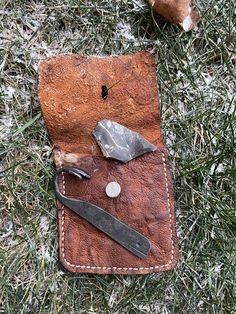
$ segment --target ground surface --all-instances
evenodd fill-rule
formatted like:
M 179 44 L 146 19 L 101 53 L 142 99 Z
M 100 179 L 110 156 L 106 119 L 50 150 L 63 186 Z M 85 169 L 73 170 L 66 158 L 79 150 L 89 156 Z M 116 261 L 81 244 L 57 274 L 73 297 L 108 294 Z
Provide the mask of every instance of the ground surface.
M 20 1 L 0 0 L 0 139 L 1 143 L 0 186 L 1 195 L 0 200 L 0 313 L 236 313 L 235 276 L 235 214 L 233 206 L 235 163 L 233 159 L 235 144 L 234 140 L 235 120 L 235 47 L 236 37 L 234 0 L 199 0 L 195 3 L 204 18 L 198 28 L 187 34 L 170 24 L 156 23 L 146 4 L 140 0 L 104 0 L 90 1 L 84 0 Z M 68 52 L 79 52 L 85 54 L 126 54 L 142 49 L 148 49 L 158 54 L 158 66 L 159 86 L 162 109 L 162 127 L 166 144 L 170 152 L 175 183 L 177 227 L 181 251 L 181 259 L 176 270 L 161 274 L 138 277 L 76 275 L 65 272 L 59 268 L 57 260 L 57 221 L 52 184 L 53 168 L 50 142 L 41 117 L 36 91 L 38 62 L 47 56 Z

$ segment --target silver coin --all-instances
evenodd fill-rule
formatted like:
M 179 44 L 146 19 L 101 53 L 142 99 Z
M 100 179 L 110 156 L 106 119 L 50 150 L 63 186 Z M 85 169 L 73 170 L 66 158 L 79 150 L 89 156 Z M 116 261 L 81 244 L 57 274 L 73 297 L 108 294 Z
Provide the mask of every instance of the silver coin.
M 115 198 L 118 197 L 121 192 L 121 187 L 119 183 L 115 182 L 109 182 L 111 183 L 107 184 L 106 188 L 106 192 L 107 196 L 111 198 Z

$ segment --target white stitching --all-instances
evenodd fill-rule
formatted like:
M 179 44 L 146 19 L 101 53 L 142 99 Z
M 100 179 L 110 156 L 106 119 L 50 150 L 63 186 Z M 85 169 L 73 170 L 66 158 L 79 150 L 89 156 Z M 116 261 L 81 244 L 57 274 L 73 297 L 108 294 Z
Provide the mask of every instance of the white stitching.
M 62 217 L 61 221 L 62 231 L 62 254 L 63 258 L 66 262 L 70 264 L 66 259 L 65 257 L 64 242 L 64 216 L 65 208 L 63 204 L 61 208 L 62 210 Z M 66 192 L 65 189 L 65 181 L 64 172 L 62 172 L 62 184 L 63 192 L 64 196 Z M 62 167 L 61 152 L 59 150 L 59 163 L 61 169 Z
M 63 204 L 61 208 L 62 212 L 61 224 L 62 228 L 62 256 L 65 262 L 70 266 L 83 269 L 92 269 L 113 270 L 136 270 L 134 271 L 143 270 L 152 270 L 169 266 L 173 262 L 174 254 L 174 250 L 173 231 L 171 225 L 172 217 L 170 205 L 170 199 L 169 188 L 166 169 L 166 162 L 165 155 L 162 151 L 162 159 L 166 184 L 166 189 L 168 202 L 169 224 L 170 233 L 171 237 L 171 244 L 172 246 L 171 251 L 171 255 L 170 259 L 167 264 L 150 267 L 138 267 L 140 268 L 134 267 L 119 267 L 97 266 L 91 266 L 79 265 L 73 264 L 66 260 L 65 253 L 64 243 L 65 239 L 64 225 L 65 221 L 65 208 Z M 64 173 L 62 173 L 62 177 L 63 193 L 65 196 L 65 180 Z M 62 168 L 61 151 L 59 151 L 59 162 L 60 168 Z

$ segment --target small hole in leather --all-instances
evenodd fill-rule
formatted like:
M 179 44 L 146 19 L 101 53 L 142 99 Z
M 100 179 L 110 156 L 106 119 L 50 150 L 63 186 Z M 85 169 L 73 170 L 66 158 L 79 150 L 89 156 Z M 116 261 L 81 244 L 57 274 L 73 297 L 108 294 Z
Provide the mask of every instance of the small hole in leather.
M 101 95 L 104 100 L 106 100 L 108 96 L 108 89 L 106 85 L 102 85 L 102 91 Z

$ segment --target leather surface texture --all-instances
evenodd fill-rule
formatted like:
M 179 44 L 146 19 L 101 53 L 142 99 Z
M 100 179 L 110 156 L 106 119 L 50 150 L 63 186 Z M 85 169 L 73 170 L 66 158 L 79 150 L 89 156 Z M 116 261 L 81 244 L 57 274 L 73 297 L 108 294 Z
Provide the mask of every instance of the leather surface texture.
M 176 266 L 178 258 L 178 248 L 175 228 L 174 205 L 174 196 L 167 150 L 164 148 L 160 127 L 160 115 L 157 88 L 155 59 L 149 52 L 139 52 L 132 55 L 104 57 L 86 57 L 74 54 L 62 55 L 47 59 L 40 63 L 38 93 L 45 123 L 54 146 L 54 160 L 57 168 L 71 166 L 80 168 L 91 174 L 91 179 L 81 180 L 68 174 L 61 175 L 60 182 L 60 188 L 64 195 L 86 201 L 101 207 L 148 238 L 151 243 L 151 249 L 147 257 L 143 259 L 138 258 L 59 202 L 57 201 L 59 229 L 59 260 L 65 268 L 72 272 L 106 274 L 144 274 L 168 270 Z M 155 151 L 136 158 L 126 164 L 104 158 L 99 147 L 91 134 L 99 120 L 110 119 L 127 127 L 134 131 L 138 132 L 157 147 Z M 116 198 L 112 199 L 107 196 L 105 192 L 106 185 L 113 181 L 119 182 L 121 189 L 121 194 Z M 106 86 L 109 91 L 105 100 L 102 96 L 102 86 Z

